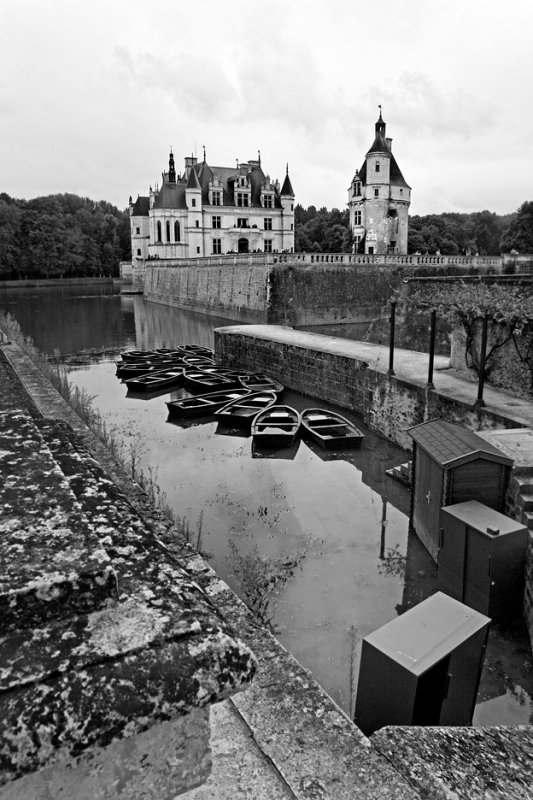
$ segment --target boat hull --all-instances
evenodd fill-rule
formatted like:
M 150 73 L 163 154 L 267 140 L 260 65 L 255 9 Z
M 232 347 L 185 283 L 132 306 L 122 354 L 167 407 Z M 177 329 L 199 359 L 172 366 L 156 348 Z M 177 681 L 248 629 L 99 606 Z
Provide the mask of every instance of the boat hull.
M 365 435 L 346 418 L 339 414 L 322 409 L 315 409 L 307 409 L 302 413 L 301 430 L 303 438 L 308 440 L 327 450 L 360 448 Z

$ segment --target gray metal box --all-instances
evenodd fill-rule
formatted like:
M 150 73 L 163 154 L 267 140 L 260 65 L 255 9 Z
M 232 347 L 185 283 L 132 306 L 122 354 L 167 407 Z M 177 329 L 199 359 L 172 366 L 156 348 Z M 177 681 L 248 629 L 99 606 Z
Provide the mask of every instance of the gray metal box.
M 367 736 L 385 725 L 467 725 L 471 724 L 489 631 L 490 619 L 443 593 L 437 593 L 363 639 L 355 712 L 355 723 Z
M 508 620 L 520 615 L 523 602 L 525 563 L 529 534 L 526 526 L 477 501 L 474 500 L 443 507 L 441 518 L 442 526 L 438 556 L 438 589 L 497 621 Z

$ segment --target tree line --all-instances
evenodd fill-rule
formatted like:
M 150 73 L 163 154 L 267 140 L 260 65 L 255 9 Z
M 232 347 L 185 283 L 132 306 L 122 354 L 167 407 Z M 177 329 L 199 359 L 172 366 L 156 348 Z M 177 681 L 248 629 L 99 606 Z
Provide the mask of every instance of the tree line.
M 515 214 L 499 215 L 487 210 L 469 213 L 446 213 L 426 215 L 414 215 L 409 217 L 408 239 L 408 252 L 450 255 L 467 254 L 496 255 L 513 250 L 522 253 L 533 253 L 533 201 L 525 201 Z M 330 211 L 324 207 L 318 209 L 312 205 L 305 209 L 298 203 L 295 208 L 295 251 L 300 252 L 352 252 L 352 239 L 349 227 L 349 211 L 335 208 Z
M 58 194 L 27 200 L 15 199 L 4 193 L 0 193 L 0 279 L 117 276 L 119 272 L 119 261 L 131 259 L 130 221 L 127 211 L 121 211 L 107 201 L 96 201 L 71 194 Z

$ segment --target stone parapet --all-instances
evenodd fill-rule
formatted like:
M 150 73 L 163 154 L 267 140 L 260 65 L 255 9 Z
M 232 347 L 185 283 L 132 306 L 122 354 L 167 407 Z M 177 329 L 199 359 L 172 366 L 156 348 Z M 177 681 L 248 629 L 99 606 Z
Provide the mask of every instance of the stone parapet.
M 100 468 L 67 424 L 36 419 L 21 411 L 2 415 L 0 457 L 6 478 L 0 490 L 2 545 L 4 615 L 0 623 L 0 712 L 3 723 L 0 735 L 0 797 L 29 800 L 62 795 L 74 798 L 171 798 L 204 780 L 210 771 L 208 707 L 247 687 L 256 669 L 256 659 L 215 609 L 209 599 Z

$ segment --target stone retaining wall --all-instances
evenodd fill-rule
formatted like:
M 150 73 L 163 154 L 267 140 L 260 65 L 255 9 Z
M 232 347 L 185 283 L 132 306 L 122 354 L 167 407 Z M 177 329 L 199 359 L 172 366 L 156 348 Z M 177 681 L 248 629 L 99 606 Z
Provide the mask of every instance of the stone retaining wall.
M 387 304 L 392 294 L 398 291 L 406 277 L 499 275 L 515 270 L 515 264 L 505 265 L 501 257 L 429 256 L 360 256 L 352 254 L 303 254 L 259 254 L 212 256 L 193 259 L 172 259 L 135 262 L 132 272 L 133 288 L 143 288 L 145 297 L 151 301 L 216 315 L 245 322 L 265 322 L 298 326 L 372 321 L 376 316 L 376 309 Z

